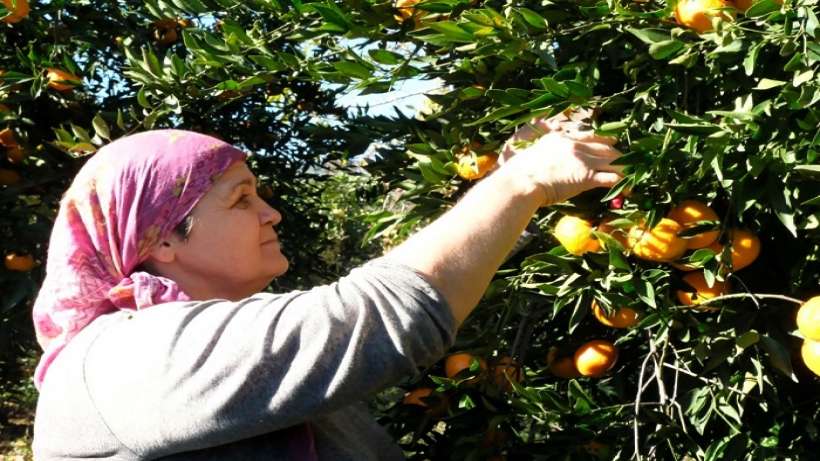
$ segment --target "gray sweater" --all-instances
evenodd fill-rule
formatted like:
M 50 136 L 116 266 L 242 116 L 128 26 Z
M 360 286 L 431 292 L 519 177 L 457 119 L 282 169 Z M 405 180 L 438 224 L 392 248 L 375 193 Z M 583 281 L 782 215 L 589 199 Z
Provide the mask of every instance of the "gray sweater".
M 33 447 L 35 460 L 74 460 L 79 459 L 138 460 L 160 459 L 189 460 L 285 460 L 287 428 L 310 420 L 320 460 L 403 460 L 402 451 L 370 415 L 361 400 L 386 387 L 419 373 L 419 368 L 437 361 L 454 342 L 455 326 L 451 311 L 441 295 L 414 270 L 380 258 L 352 271 L 334 284 L 283 294 L 260 293 L 238 302 L 219 300 L 167 303 L 132 313 L 121 311 L 97 318 L 71 341 L 51 366 L 42 387 L 36 412 Z

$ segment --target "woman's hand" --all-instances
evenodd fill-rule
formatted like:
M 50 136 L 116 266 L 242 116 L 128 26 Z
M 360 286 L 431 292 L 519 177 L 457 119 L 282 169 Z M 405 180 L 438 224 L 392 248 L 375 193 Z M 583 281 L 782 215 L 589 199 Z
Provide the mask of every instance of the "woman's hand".
M 616 138 L 598 136 L 582 121 L 589 113 L 580 112 L 568 115 L 563 113 L 549 119 L 536 119 L 518 130 L 505 144 L 501 152 L 499 174 L 511 175 L 536 187 L 542 192 L 542 207 L 562 202 L 584 191 L 598 187 L 613 187 L 622 177 L 622 167 L 610 164 L 621 155 L 619 151 L 612 147 Z
M 456 324 L 460 324 L 477 304 L 492 278 L 539 207 L 563 201 L 587 189 L 614 185 L 620 179 L 620 167 L 609 164 L 620 155 L 612 146 L 614 139 L 595 136 L 580 120 L 573 120 L 571 115 L 545 120 L 536 120 L 516 133 L 504 148 L 504 161 L 498 170 L 473 186 L 454 207 L 389 252 L 388 258 L 412 268 L 422 274 L 443 296 L 452 310 Z M 526 146 L 516 145 L 517 141 L 532 142 Z

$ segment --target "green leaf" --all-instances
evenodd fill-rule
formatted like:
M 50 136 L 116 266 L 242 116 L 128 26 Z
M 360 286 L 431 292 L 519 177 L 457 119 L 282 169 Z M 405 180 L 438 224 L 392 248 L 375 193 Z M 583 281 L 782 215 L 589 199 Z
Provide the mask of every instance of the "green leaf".
M 758 343 L 760 339 L 760 334 L 754 330 L 750 330 L 741 335 L 742 336 L 737 337 L 735 341 L 738 347 L 745 349 L 753 345 Z
M 472 34 L 455 23 L 451 21 L 442 21 L 430 24 L 429 27 L 445 36 L 450 42 L 472 42 L 474 38 Z
M 752 76 L 754 72 L 754 68 L 758 57 L 762 49 L 766 42 L 761 41 L 753 45 L 749 50 L 743 62 L 744 69 L 746 76 Z
M 637 282 L 636 286 L 636 290 L 639 297 L 642 301 L 653 308 L 657 308 L 655 297 L 655 291 L 653 285 L 649 281 L 641 279 Z
M 546 29 L 548 25 L 546 20 L 536 12 L 528 8 L 519 7 L 521 8 L 516 8 L 516 10 L 526 22 L 529 25 L 535 28 L 542 29 Z
M 362 79 L 366 79 L 372 77 L 372 71 L 360 63 L 352 61 L 340 61 L 333 64 L 334 68 L 343 74 L 352 77 Z
M 99 113 L 92 119 L 92 124 L 97 135 L 101 138 L 110 141 L 110 130 L 107 124 Z
M 810 69 L 801 73 L 797 73 L 794 77 L 792 82 L 793 86 L 798 87 L 807 82 L 812 80 L 814 77 L 814 70 Z
M 806 43 L 807 52 L 806 56 L 810 64 L 820 61 L 820 44 L 812 42 Z
M 162 67 L 158 59 L 154 53 L 150 49 L 146 47 L 142 47 L 142 59 L 146 66 L 142 66 L 147 69 L 154 77 L 161 78 L 162 76 Z
M 766 78 L 764 78 L 759 81 L 758 85 L 753 89 L 758 90 L 765 90 L 781 86 L 786 85 L 787 82 L 778 80 L 774 80 Z
M 588 310 L 583 304 L 584 298 L 583 296 L 579 296 L 576 301 L 573 311 L 570 317 L 568 329 L 568 333 L 572 334 L 575 330 L 581 323 L 585 316 Z
M 803 59 L 804 61 L 804 54 L 799 52 L 794 54 L 790 60 L 784 65 L 783 70 L 790 72 L 798 70 L 804 66 Z
M 804 7 L 803 9 L 806 14 L 806 23 L 805 27 L 806 33 L 816 39 L 818 34 L 816 32 L 820 24 L 813 8 Z
M 497 120 L 522 111 L 525 109 L 520 106 L 514 106 L 510 107 L 505 107 L 495 110 L 486 116 L 472 122 L 467 123 L 463 126 L 469 127 Z
M 782 5 L 774 0 L 760 0 L 753 4 L 744 14 L 747 17 L 752 18 L 756 18 L 764 16 L 775 11 L 779 11 Z
M 704 461 L 716 461 L 722 459 L 723 455 L 727 448 L 729 444 L 732 440 L 737 434 L 731 434 L 720 439 L 712 443 L 707 449 L 704 456 Z
M 759 344 L 768 354 L 769 361 L 773 367 L 797 383 L 797 379 L 794 374 L 791 363 L 790 356 L 786 348 L 779 342 L 766 335 L 761 335 Z
M 397 53 L 382 49 L 377 49 L 373 50 L 369 50 L 369 55 L 372 59 L 381 64 L 390 65 L 395 65 L 400 63 L 403 61 L 403 57 Z
M 709 123 L 667 123 L 666 127 L 685 134 L 708 135 L 715 133 L 722 130 L 720 126 Z
M 287 67 L 286 65 L 270 56 L 264 55 L 250 55 L 249 59 L 258 65 L 263 67 L 269 71 L 278 71 L 286 69 Z
M 349 30 L 352 24 L 351 20 L 345 15 L 339 7 L 332 3 L 312 3 L 307 6 L 317 11 L 325 21 L 338 27 L 338 31 L 343 32 Z
M 684 43 L 677 40 L 672 39 L 654 43 L 649 47 L 649 53 L 654 59 L 659 60 L 665 59 L 676 54 L 678 52 L 684 47 Z
M 146 93 L 145 87 L 142 87 L 137 93 L 137 100 L 140 106 L 144 108 L 149 109 L 152 107 L 150 103 L 147 98 Z
M 202 14 L 208 12 L 209 10 L 207 6 L 199 0 L 184 0 L 181 2 L 184 6 L 185 11 L 197 14 Z
M 629 120 L 622 120 L 620 121 L 610 122 L 602 124 L 597 128 L 596 132 L 603 135 L 607 135 L 611 134 L 618 133 L 628 128 L 629 124 Z
M 545 89 L 549 91 L 553 94 L 558 96 L 562 98 L 566 98 L 570 95 L 570 91 L 568 87 L 563 83 L 559 82 L 552 78 L 546 77 L 538 81 Z
M 668 32 L 664 31 L 661 29 L 638 29 L 627 27 L 625 30 L 633 35 L 643 42 L 650 45 L 663 42 L 670 41 L 671 37 Z
M 801 206 L 811 206 L 820 205 L 820 195 L 818 195 L 803 202 L 801 202 Z
M 570 380 L 568 391 L 569 393 L 569 397 L 573 403 L 573 408 L 576 413 L 582 415 L 588 413 L 595 403 L 591 396 L 586 392 L 576 380 Z
M 619 249 L 618 249 L 613 246 L 609 246 L 608 252 L 609 260 L 609 265 L 612 267 L 629 271 L 631 267 L 628 262 Z
M 793 167 L 794 171 L 808 175 L 808 176 L 820 174 L 820 165 L 797 165 Z

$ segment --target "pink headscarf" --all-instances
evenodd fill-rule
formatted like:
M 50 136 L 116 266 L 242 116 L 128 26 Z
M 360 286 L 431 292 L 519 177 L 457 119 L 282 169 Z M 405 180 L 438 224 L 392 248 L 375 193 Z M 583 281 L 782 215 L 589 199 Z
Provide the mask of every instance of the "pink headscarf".
M 33 307 L 33 318 L 38 341 L 45 351 L 34 374 L 35 385 L 40 388 L 50 365 L 73 337 L 97 317 L 119 309 L 140 309 L 166 302 L 191 299 L 172 280 L 142 272 L 131 273 L 146 258 L 153 246 L 183 220 L 210 188 L 215 180 L 233 163 L 246 159 L 244 152 L 218 139 L 197 133 L 179 130 L 155 130 L 121 138 L 100 149 L 82 168 L 62 198 L 49 243 L 45 278 Z

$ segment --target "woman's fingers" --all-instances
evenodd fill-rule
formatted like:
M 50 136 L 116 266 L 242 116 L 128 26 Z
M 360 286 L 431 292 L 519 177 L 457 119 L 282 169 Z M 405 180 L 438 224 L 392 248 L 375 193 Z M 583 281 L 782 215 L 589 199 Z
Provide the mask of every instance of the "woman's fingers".
M 586 142 L 593 143 L 604 144 L 608 146 L 612 146 L 619 140 L 615 137 L 609 136 L 604 136 L 598 135 L 592 130 L 585 130 L 572 133 L 568 132 L 567 135 L 573 139 L 580 142 Z
M 601 171 L 607 171 L 622 174 L 624 166 L 610 163 L 621 156 L 621 152 L 606 144 L 588 143 L 584 143 L 577 146 L 584 157 L 585 161 L 592 170 Z
M 598 171 L 593 174 L 592 180 L 596 187 L 611 187 L 618 183 L 623 177 L 619 174 L 614 172 L 604 171 Z

